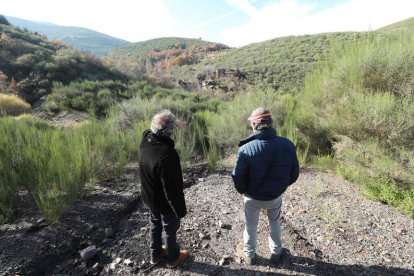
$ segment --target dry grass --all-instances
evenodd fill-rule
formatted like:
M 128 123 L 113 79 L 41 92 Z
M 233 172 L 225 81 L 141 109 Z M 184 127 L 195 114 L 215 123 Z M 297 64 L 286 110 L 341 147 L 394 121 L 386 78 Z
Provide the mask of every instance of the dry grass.
M 31 108 L 30 104 L 26 103 L 25 101 L 14 95 L 4 94 L 0 94 L 0 116 L 4 115 L 15 116 L 16 116 L 29 112 Z

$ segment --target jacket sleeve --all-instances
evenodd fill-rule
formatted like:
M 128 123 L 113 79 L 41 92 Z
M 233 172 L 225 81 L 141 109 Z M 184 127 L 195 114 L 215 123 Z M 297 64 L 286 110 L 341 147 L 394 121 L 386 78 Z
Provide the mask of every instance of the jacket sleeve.
M 161 160 L 160 171 L 161 181 L 166 198 L 175 214 L 179 218 L 183 218 L 187 213 L 186 205 L 183 190 L 183 183 L 182 172 L 180 162 L 180 160 L 178 155 L 175 151 L 170 154 Z
M 249 171 L 247 159 L 247 157 L 239 148 L 236 164 L 234 170 L 233 168 L 232 177 L 234 182 L 235 188 L 239 193 L 244 194 L 247 189 L 249 177 Z
M 291 171 L 289 183 L 289 185 L 293 184 L 298 179 L 299 175 L 299 164 L 295 148 L 293 150 L 293 157 Z

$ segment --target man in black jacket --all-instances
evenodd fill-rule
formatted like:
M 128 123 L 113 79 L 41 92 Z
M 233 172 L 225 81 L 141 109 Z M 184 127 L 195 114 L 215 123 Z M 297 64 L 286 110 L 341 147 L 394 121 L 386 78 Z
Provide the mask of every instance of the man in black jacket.
M 183 190 L 183 181 L 179 155 L 174 148 L 175 144 L 171 138 L 176 128 L 183 124 L 168 110 L 163 110 L 153 117 L 150 130 L 146 130 L 143 134 L 139 149 L 139 162 L 142 192 L 142 198 L 144 202 L 150 209 L 150 244 L 151 264 L 157 264 L 165 257 L 167 257 L 167 267 L 171 268 L 177 266 L 186 260 L 189 254 L 188 250 L 181 250 L 176 240 L 176 234 L 180 226 L 180 219 L 184 217 L 187 213 Z M 162 231 L 164 229 L 165 235 L 166 247 L 162 247 Z

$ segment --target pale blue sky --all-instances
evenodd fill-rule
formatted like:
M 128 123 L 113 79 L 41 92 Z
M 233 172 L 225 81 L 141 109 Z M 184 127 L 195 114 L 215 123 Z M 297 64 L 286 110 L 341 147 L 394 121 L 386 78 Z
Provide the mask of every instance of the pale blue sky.
M 0 14 L 26 19 L 53 23 L 61 25 L 85 27 L 133 42 L 167 36 L 178 36 L 196 38 L 223 43 L 235 47 L 287 35 L 297 35 L 341 31 L 369 31 L 414 16 L 414 0 L 256 0 L 116 0 L 73 0 L 69 1 L 53 0 L 2 0 L 0 7 Z
M 309 14 L 313 14 L 324 9 L 330 8 L 348 1 L 344 0 L 309 0 L 289 1 L 255 0 L 246 1 L 230 0 L 199 1 L 189 0 L 166 0 L 165 2 L 170 12 L 176 20 L 177 28 L 184 33 L 191 33 L 195 37 L 200 37 L 216 41 L 222 41 L 220 34 L 223 30 L 245 25 L 251 18 L 249 13 L 240 8 L 243 2 L 250 4 L 257 12 L 266 7 L 274 5 L 281 2 L 296 2 L 301 6 L 311 6 Z

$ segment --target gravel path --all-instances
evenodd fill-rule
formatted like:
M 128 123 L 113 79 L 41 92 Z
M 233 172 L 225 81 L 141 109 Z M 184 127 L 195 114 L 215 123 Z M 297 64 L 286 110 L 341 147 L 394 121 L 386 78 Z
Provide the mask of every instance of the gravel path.
M 356 186 L 333 175 L 306 169 L 302 171 L 298 182 L 291 186 L 285 194 L 282 219 L 282 245 L 290 250 L 291 255 L 275 268 L 268 263 L 269 252 L 267 246 L 267 225 L 265 213 L 260 215 L 257 253 L 258 257 L 257 264 L 252 266 L 244 264 L 235 254 L 234 249 L 236 244 L 241 241 L 244 226 L 242 197 L 235 190 L 228 170 L 209 173 L 204 166 L 197 165 L 185 172 L 185 195 L 189 213 L 183 220 L 178 237 L 180 244 L 190 250 L 190 258 L 177 269 L 166 269 L 165 262 L 150 268 L 148 252 L 148 210 L 139 199 L 138 182 L 134 173 L 129 173 L 123 181 L 97 186 L 94 191 L 94 196 L 85 198 L 81 205 L 84 209 L 87 203 L 93 206 L 97 202 L 88 202 L 98 195 L 127 194 L 129 199 L 124 202 L 135 202 L 135 209 L 127 208 L 128 212 L 118 210 L 122 217 L 114 220 L 112 211 L 109 221 L 103 211 L 99 224 L 91 224 L 86 235 L 76 234 L 79 240 L 70 255 L 67 251 L 65 258 L 58 259 L 57 265 L 47 271 L 46 275 L 228 275 L 414 275 L 414 221 L 402 215 L 392 208 L 369 200 L 361 196 Z M 80 256 L 80 252 L 91 245 L 96 249 L 86 262 Z M 12 264 L 7 271 L 0 269 L 0 275 L 14 275 L 15 269 Z M 53 226 L 48 226 L 37 234 L 52 233 Z M 65 245 L 65 236 L 60 236 L 62 243 L 54 245 L 49 243 L 49 247 Z M 27 271 L 26 275 L 36 275 L 20 266 L 20 271 Z M 36 254 L 41 255 L 50 252 L 38 249 Z M 0 264 L 5 254 L 0 251 Z M 114 202 L 105 202 L 108 207 Z M 10 253 L 7 260 L 11 260 Z
M 325 258 L 331 262 L 342 265 L 356 265 L 384 267 L 392 271 L 392 267 L 404 269 L 414 269 L 414 220 L 403 215 L 393 208 L 380 203 L 371 201 L 362 196 L 357 186 L 333 175 L 308 170 L 303 172 L 298 183 L 290 188 L 285 197 L 285 218 L 313 244 L 323 252 Z
M 242 211 L 243 207 L 242 196 L 235 191 L 228 171 L 210 174 L 198 172 L 189 176 L 190 182 L 185 192 L 189 213 L 182 221 L 179 240 L 183 247 L 190 249 L 191 257 L 178 269 L 166 269 L 165 263 L 148 270 L 147 244 L 145 239 L 147 214 L 144 205 L 127 219 L 132 223 L 139 221 L 146 226 L 138 233 L 129 227 L 130 233 L 118 238 L 123 242 L 123 246 L 112 248 L 113 260 L 117 258 L 133 260 L 136 266 L 130 267 L 120 265 L 106 264 L 102 275 L 128 275 L 141 272 L 147 268 L 149 275 L 335 275 L 343 274 L 350 275 L 414 275 L 414 256 L 413 247 L 414 241 L 413 220 L 402 215 L 392 208 L 369 200 L 361 196 L 354 185 L 333 175 L 304 169 L 297 183 L 290 187 L 284 196 L 282 235 L 284 246 L 289 249 L 292 255 L 277 267 L 270 266 L 268 261 L 269 253 L 267 246 L 267 223 L 265 213 L 260 216 L 257 252 L 258 262 L 253 266 L 242 264 L 234 251 L 235 244 L 241 241 L 244 224 Z

